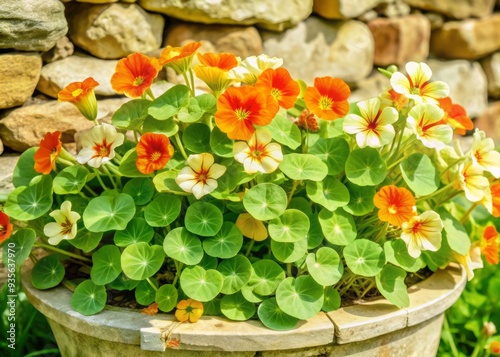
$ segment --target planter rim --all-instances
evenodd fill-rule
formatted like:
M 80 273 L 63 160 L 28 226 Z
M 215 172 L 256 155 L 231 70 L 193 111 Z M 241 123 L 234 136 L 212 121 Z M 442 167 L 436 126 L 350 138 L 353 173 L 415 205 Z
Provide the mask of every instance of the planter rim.
M 31 283 L 31 270 L 25 263 L 22 274 L 23 288 L 29 300 L 41 313 L 65 327 L 96 338 L 103 338 L 109 341 L 140 345 L 142 350 L 166 351 L 166 341 L 175 342 L 170 347 L 182 350 L 243 351 L 261 351 L 286 350 L 334 344 L 344 344 L 368 339 L 421 323 L 441 314 L 457 300 L 466 285 L 467 280 L 465 270 L 457 264 L 453 264 L 442 270 L 438 270 L 425 280 L 408 288 L 410 304 L 407 308 L 399 309 L 384 299 L 380 299 L 344 307 L 328 313 L 320 312 L 313 318 L 300 322 L 296 328 L 288 331 L 277 331 L 266 328 L 261 322 L 253 320 L 240 322 L 229 320 L 223 317 L 203 316 L 196 324 L 184 323 L 179 325 L 172 314 L 161 313 L 154 316 L 143 314 L 138 310 L 106 306 L 102 312 L 91 316 L 85 316 L 73 310 L 70 303 L 72 294 L 69 290 L 61 286 L 46 290 L 37 290 Z

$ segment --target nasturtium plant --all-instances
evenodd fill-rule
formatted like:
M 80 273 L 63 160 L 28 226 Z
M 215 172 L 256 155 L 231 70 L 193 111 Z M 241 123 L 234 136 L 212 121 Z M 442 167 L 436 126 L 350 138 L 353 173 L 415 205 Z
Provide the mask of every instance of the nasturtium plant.
M 33 258 L 32 283 L 38 289 L 48 289 L 59 285 L 76 286 L 71 302 L 74 310 L 86 315 L 97 314 L 105 307 L 108 291 L 115 305 L 123 295 L 133 296 L 137 304 L 185 318 L 197 320 L 200 314 L 224 316 L 237 322 L 258 318 L 265 327 L 289 331 L 321 311 L 334 311 L 348 300 L 382 297 L 401 309 L 409 304 L 406 286 L 453 262 L 464 265 L 470 278 L 482 252 L 489 265 L 498 263 L 498 228 L 492 223 L 499 210 L 500 153 L 483 131 L 472 131 L 470 149 L 460 149 L 452 135 L 473 129 L 473 124 L 459 105 L 450 101 L 447 84 L 432 81 L 430 68 L 424 63 L 408 63 L 405 74 L 392 67 L 381 72 L 388 76 L 387 91 L 358 102 L 349 99 L 350 88 L 342 79 L 325 76 L 306 84 L 281 65 L 281 60 L 263 55 L 240 60 L 232 54 L 198 53 L 196 64 L 191 64 L 201 43 L 194 42 L 155 58 L 137 53 L 120 60 L 110 82 L 114 90 L 131 98 L 112 114 L 111 124 L 97 118 L 96 81 L 91 78 L 69 85 L 59 93 L 59 99 L 74 104 L 93 127 L 81 134 L 76 156 L 65 149 L 61 131 L 47 132 L 37 147 L 26 150 L 20 157 L 13 174 L 14 188 L 0 207 L 0 240 L 4 258 L 20 266 L 27 257 Z M 167 68 L 185 79 L 185 83 L 172 85 L 161 95 L 150 87 L 161 70 Z M 426 91 L 421 90 L 422 83 L 431 83 Z M 203 94 L 196 86 L 204 81 Z M 38 255 L 40 247 L 50 255 Z

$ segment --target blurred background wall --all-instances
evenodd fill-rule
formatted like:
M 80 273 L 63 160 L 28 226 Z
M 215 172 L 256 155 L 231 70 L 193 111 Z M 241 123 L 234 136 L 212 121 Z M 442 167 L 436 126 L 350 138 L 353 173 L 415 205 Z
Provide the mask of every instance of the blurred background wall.
M 107 119 L 126 99 L 114 92 L 109 83 L 118 59 L 136 51 L 157 57 L 165 45 L 179 46 L 191 41 L 203 41 L 202 52 L 231 52 L 242 58 L 263 53 L 283 58 L 285 66 L 295 79 L 300 78 L 311 84 L 315 76 L 334 76 L 346 80 L 352 88 L 351 101 L 363 100 L 377 95 L 388 86 L 388 80 L 375 70 L 394 63 L 403 68 L 407 61 L 426 61 L 433 71 L 433 79 L 447 81 L 453 101 L 464 106 L 477 127 L 483 129 L 500 145 L 500 0 L 166 0 L 0 0 L 0 196 L 11 190 L 10 175 L 20 153 L 32 146 L 36 146 L 47 131 L 61 130 L 66 148 L 74 149 L 75 134 L 92 126 L 71 104 L 57 102 L 57 93 L 70 82 L 80 81 L 92 75 L 101 85 L 95 89 L 99 100 L 99 117 Z M 163 70 L 157 84 L 158 92 L 166 82 L 175 83 L 181 82 L 173 73 Z

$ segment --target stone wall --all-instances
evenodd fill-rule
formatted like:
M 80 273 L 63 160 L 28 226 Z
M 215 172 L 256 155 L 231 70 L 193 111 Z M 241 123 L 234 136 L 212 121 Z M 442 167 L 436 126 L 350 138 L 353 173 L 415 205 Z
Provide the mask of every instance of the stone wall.
M 243 58 L 261 53 L 281 57 L 294 78 L 301 78 L 310 84 L 315 76 L 335 76 L 345 79 L 354 91 L 350 100 L 360 100 L 375 96 L 387 86 L 387 79 L 376 71 L 376 67 L 396 64 L 400 66 L 409 61 L 426 61 L 434 72 L 433 78 L 449 82 L 453 101 L 463 105 L 476 124 L 500 143 L 500 122 L 497 118 L 500 113 L 500 0 L 181 0 L 0 0 L 0 155 L 0 195 L 8 163 L 16 161 L 11 156 L 39 143 L 46 131 L 60 130 L 67 145 L 71 147 L 75 134 L 90 125 L 71 104 L 57 102 L 57 92 L 69 83 L 92 76 L 101 84 L 97 89 L 101 117 L 110 116 L 125 99 L 116 95 L 108 83 L 118 59 L 136 51 L 157 56 L 165 45 L 179 46 L 191 40 L 203 41 L 202 51 L 232 52 Z M 175 83 L 180 80 L 169 72 L 160 79 Z

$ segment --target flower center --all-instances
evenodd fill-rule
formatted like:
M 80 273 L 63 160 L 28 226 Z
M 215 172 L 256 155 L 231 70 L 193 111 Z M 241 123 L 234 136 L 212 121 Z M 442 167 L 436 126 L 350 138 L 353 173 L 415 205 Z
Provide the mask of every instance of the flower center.
M 209 178 L 208 173 L 208 171 L 202 169 L 197 175 L 197 179 L 198 181 L 204 183 L 205 185 L 208 178 Z
M 150 161 L 155 162 L 159 160 L 161 156 L 161 152 L 157 151 L 156 151 L 152 153 L 150 157 Z
M 75 90 L 71 93 L 74 99 L 75 98 L 76 98 L 84 91 L 80 88 Z
M 246 110 L 242 108 L 239 108 L 235 110 L 235 113 L 239 121 L 240 120 L 245 120 L 248 116 L 250 114 L 249 111 Z
M 480 152 L 479 151 L 475 151 L 474 155 L 477 161 L 480 162 L 482 161 L 482 156 Z
M 330 110 L 333 104 L 333 100 L 329 97 L 325 96 L 323 96 L 320 98 L 319 105 L 320 109 L 323 110 Z
M 397 214 L 398 212 L 396 205 L 392 204 L 394 205 L 390 205 L 388 208 L 388 212 L 391 214 Z
M 52 148 L 50 155 L 50 161 L 51 163 L 55 161 L 58 155 L 57 152 L 57 148 Z
M 1 224 L 0 225 L 0 235 L 2 235 L 7 231 L 6 226 L 5 226 Z
M 66 220 L 62 223 L 61 224 L 61 234 L 66 235 L 70 234 L 72 230 L 72 224 L 67 217 Z
M 96 144 L 93 148 L 93 149 L 95 153 L 94 157 L 108 157 L 110 153 L 112 144 L 107 144 L 106 140 L 105 138 L 101 144 Z
M 271 94 L 276 100 L 280 100 L 278 99 L 281 98 L 281 92 L 280 90 L 276 88 L 272 88 L 271 93 Z
M 418 233 L 421 229 L 421 224 L 422 226 L 421 222 L 415 222 L 411 230 L 412 230 L 413 235 L 414 234 Z
M 144 82 L 144 78 L 141 76 L 137 77 L 136 77 L 133 82 L 133 86 L 139 86 L 143 84 Z
M 412 87 L 410 91 L 410 93 L 416 95 L 420 95 L 420 88 L 418 87 Z

